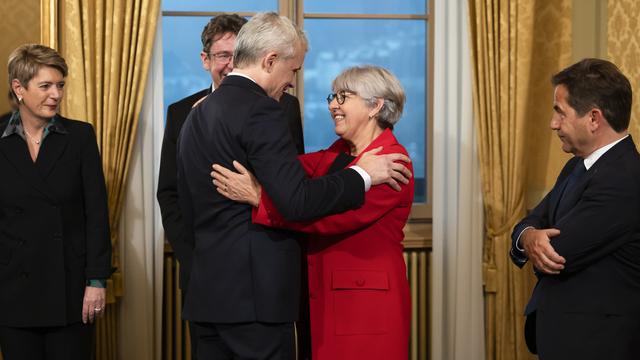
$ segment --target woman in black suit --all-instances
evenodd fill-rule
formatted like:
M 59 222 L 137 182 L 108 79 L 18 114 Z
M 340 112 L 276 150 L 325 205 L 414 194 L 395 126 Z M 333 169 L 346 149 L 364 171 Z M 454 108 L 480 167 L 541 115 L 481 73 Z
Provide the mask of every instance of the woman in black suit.
M 107 198 L 103 173 L 94 130 L 90 124 L 64 118 L 57 113 L 64 93 L 64 80 L 67 74 L 67 63 L 55 50 L 41 45 L 22 45 L 9 56 L 8 74 L 13 100 L 17 108 L 9 119 L 0 123 L 0 294 L 0 347 L 5 360 L 24 359 L 89 359 L 91 355 L 94 319 L 104 311 L 106 279 L 112 274 Z

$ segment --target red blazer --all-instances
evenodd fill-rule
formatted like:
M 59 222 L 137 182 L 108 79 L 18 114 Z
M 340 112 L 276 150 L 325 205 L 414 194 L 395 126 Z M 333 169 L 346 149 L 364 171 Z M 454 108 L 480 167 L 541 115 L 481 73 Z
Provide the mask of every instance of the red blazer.
M 410 316 L 410 296 L 402 247 L 403 232 L 413 201 L 414 186 L 412 178 L 410 183 L 402 186 L 402 190 L 398 192 L 386 185 L 374 186 L 365 194 L 365 203 L 361 208 L 307 222 L 287 222 L 278 212 L 264 191 L 259 207 L 253 212 L 253 222 L 268 226 L 291 229 L 309 233 L 308 258 L 309 291 L 312 356 L 313 360 L 364 359 L 408 359 Z M 309 177 L 325 176 L 338 154 L 350 151 L 345 141 L 339 139 L 329 149 L 300 156 L 300 161 Z M 383 153 L 407 153 L 389 130 L 385 130 L 365 151 L 384 145 Z

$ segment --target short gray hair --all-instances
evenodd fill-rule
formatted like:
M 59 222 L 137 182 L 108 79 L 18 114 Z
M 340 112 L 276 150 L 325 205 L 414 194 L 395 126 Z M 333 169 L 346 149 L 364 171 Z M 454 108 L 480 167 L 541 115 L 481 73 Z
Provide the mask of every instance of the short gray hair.
M 355 93 L 361 97 L 373 108 L 376 103 L 376 99 L 383 99 L 384 103 L 378 114 L 376 119 L 380 127 L 393 129 L 394 124 L 398 122 L 402 114 L 404 105 L 406 98 L 403 88 L 398 79 L 388 70 L 379 66 L 369 65 L 351 67 L 346 69 L 333 80 L 332 85 L 333 92 L 346 91 Z
M 273 51 L 285 59 L 293 57 L 297 46 L 302 46 L 306 53 L 309 44 L 303 31 L 296 26 L 286 17 L 273 12 L 267 12 L 265 13 L 259 13 L 254 16 L 241 28 L 236 39 L 236 45 L 234 55 L 234 66 L 240 68 L 258 63 L 264 55 Z

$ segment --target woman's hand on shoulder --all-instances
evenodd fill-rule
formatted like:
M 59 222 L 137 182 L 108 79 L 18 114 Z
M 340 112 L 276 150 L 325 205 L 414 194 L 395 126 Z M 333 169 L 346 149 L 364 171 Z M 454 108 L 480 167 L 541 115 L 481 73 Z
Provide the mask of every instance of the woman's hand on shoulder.
M 231 200 L 238 202 L 249 204 L 255 207 L 259 206 L 261 191 L 261 187 L 254 175 L 237 161 L 232 161 L 237 173 L 217 164 L 212 165 L 213 170 L 210 174 L 213 179 L 212 181 L 215 186 L 218 193 Z

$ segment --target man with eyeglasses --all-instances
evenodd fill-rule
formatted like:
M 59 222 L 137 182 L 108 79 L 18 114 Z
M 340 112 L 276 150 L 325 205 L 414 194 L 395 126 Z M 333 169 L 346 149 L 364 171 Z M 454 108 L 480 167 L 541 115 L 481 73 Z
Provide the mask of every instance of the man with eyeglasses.
M 203 49 L 200 55 L 203 68 L 210 74 L 212 81 L 211 87 L 188 96 L 170 105 L 169 104 L 162 147 L 157 197 L 160 207 L 164 229 L 168 240 L 180 265 L 180 286 L 183 296 L 186 294 L 190 277 L 193 242 L 185 233 L 183 219 L 178 202 L 176 154 L 176 145 L 179 133 L 191 109 L 201 100 L 218 87 L 226 75 L 233 70 L 233 54 L 235 46 L 236 36 L 247 20 L 235 14 L 224 14 L 212 18 L 204 28 L 201 35 Z M 294 143 L 299 154 L 303 153 L 304 149 L 299 102 L 296 97 L 286 94 L 280 100 Z M 191 341 L 193 358 L 195 358 L 197 341 Z M 196 328 L 190 325 L 192 339 L 197 339 Z

